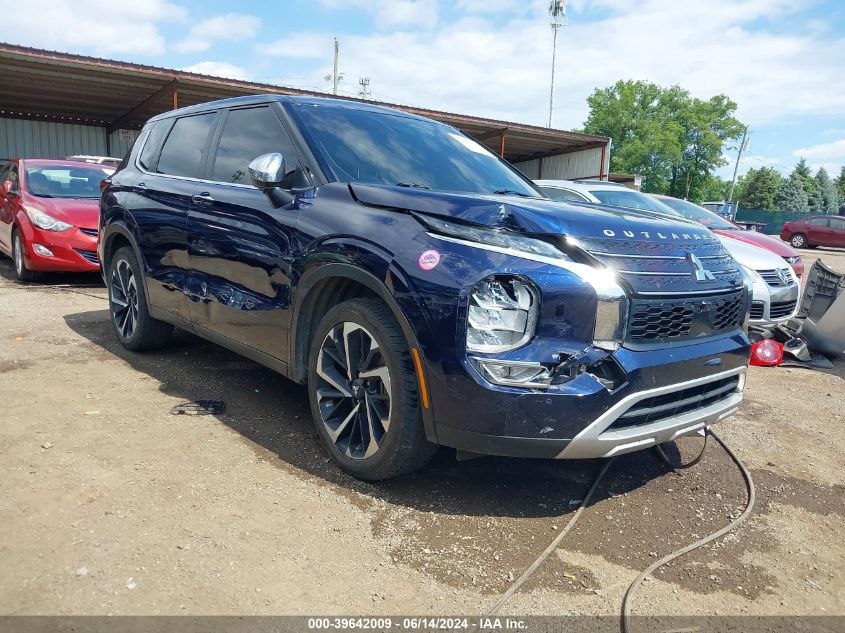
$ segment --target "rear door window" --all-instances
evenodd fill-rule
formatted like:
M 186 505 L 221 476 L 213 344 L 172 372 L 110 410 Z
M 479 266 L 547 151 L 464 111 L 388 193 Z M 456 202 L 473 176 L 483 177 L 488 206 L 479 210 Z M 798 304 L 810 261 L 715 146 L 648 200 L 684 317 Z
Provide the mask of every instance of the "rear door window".
M 156 168 L 157 173 L 184 177 L 201 178 L 204 172 L 207 142 L 216 117 L 216 111 L 177 119 L 163 146 Z
M 285 157 L 286 173 L 283 187 L 289 189 L 305 187 L 307 183 L 299 163 L 295 149 L 279 119 L 269 105 L 229 111 L 222 130 L 213 162 L 210 179 L 222 183 L 250 184 L 248 169 L 249 163 L 259 156 L 269 153 L 280 153 Z
M 808 221 L 808 225 L 809 224 L 813 226 L 827 226 L 828 224 L 828 219 L 824 218 L 813 218 Z

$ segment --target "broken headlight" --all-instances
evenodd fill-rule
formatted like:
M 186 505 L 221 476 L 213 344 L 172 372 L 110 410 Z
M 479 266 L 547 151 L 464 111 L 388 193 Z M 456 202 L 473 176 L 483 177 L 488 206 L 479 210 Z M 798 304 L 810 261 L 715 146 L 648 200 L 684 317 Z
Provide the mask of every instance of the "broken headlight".
M 467 350 L 486 353 L 511 351 L 527 343 L 534 334 L 537 317 L 539 299 L 537 291 L 527 281 L 514 277 L 489 277 L 477 283 L 470 292 L 467 320 L 467 337 Z

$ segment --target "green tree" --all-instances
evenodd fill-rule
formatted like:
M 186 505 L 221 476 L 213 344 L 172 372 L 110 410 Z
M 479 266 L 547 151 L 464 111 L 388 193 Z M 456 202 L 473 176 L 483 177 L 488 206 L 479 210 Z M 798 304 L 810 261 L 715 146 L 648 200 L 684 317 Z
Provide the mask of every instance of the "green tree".
M 813 177 L 809 166 L 805 158 L 802 157 L 796 165 L 791 175 L 795 175 L 799 180 L 805 193 L 807 194 L 809 209 L 813 209 L 813 203 L 818 201 L 815 198 L 815 181 Z
M 827 214 L 835 214 L 838 210 L 838 192 L 833 182 L 824 167 L 820 167 L 817 172 L 815 178 L 815 185 L 816 197 L 818 201 L 818 211 Z
M 845 165 L 841 169 L 839 177 L 834 181 L 836 188 L 838 192 L 838 201 L 840 205 L 845 205 Z
M 788 179 L 784 179 L 775 200 L 775 204 L 778 210 L 787 211 L 808 212 L 808 198 L 803 185 L 800 175 L 793 172 Z
M 698 203 L 706 201 L 720 201 L 727 198 L 730 182 L 725 180 L 714 174 L 710 174 L 702 185 L 696 192 L 697 196 L 690 198 L 691 201 Z
M 742 196 L 736 198 L 742 208 L 773 210 L 776 208 L 775 199 L 781 187 L 782 176 L 775 170 L 768 167 L 763 167 L 759 169 L 750 169 L 745 179 Z
M 679 86 L 665 88 L 649 82 L 620 80 L 612 86 L 595 90 L 587 99 L 590 111 L 584 127 L 586 132 L 608 136 L 614 140 L 611 149 L 611 170 L 619 172 L 643 175 L 643 190 L 648 192 L 667 193 L 683 198 L 702 199 L 705 188 L 711 185 L 707 180 L 716 168 L 723 165 L 722 148 L 724 141 L 738 137 L 743 127 L 733 116 L 737 105 L 722 94 L 705 101 L 693 98 Z

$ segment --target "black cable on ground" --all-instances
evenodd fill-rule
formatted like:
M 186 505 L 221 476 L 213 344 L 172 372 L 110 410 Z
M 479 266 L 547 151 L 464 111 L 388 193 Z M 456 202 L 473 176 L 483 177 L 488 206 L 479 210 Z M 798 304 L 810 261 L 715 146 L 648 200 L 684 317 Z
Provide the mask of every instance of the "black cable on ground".
M 698 456 L 686 464 L 676 464 L 671 461 L 665 453 L 661 445 L 656 445 L 653 447 L 661 461 L 673 470 L 686 469 L 696 465 L 700 462 L 704 455 L 707 448 L 710 431 L 706 428 L 704 430 L 704 444 Z
M 564 528 L 532 564 L 525 570 L 521 576 L 514 581 L 506 591 L 491 607 L 484 615 L 486 616 L 493 615 L 528 579 L 534 572 L 558 546 L 565 536 L 569 533 L 592 498 L 600 482 L 616 458 L 612 458 L 606 461 L 594 480 L 588 492 L 582 500 L 576 512 Z
M 631 603 L 634 595 L 644 579 L 657 569 L 683 555 L 701 547 L 733 530 L 746 520 L 753 508 L 756 497 L 753 481 L 749 472 L 737 456 L 717 434 L 711 430 L 710 433 L 726 452 L 738 467 L 746 483 L 748 500 L 745 510 L 739 517 L 723 528 L 701 539 L 663 557 L 651 565 L 638 576 L 627 589 L 622 602 L 622 613 L 621 628 L 623 633 L 630 633 L 630 621 Z

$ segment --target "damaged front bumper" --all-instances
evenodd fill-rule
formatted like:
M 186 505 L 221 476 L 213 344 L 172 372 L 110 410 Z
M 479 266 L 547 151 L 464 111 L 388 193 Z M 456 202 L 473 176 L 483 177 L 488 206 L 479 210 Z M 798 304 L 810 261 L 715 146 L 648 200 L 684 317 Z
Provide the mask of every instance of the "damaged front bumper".
M 486 380 L 472 360 L 465 364 L 466 378 L 451 377 L 449 387 L 438 402 L 436 424 L 438 442 L 468 452 L 520 457 L 564 458 L 588 458 L 607 457 L 641 449 L 692 434 L 729 416 L 738 408 L 743 396 L 748 354 L 748 340 L 741 331 L 732 336 L 704 343 L 663 350 L 635 351 L 623 348 L 611 354 L 594 348 L 569 358 L 555 368 L 555 378 L 547 389 L 530 391 L 493 384 Z

